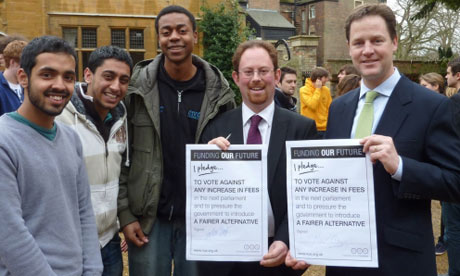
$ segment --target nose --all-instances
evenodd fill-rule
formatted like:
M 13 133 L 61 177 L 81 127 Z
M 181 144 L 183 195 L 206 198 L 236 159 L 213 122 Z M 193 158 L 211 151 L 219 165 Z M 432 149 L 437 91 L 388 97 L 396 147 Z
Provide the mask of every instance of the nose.
M 179 35 L 177 31 L 175 30 L 173 30 L 169 38 L 171 40 L 177 40 L 179 39 Z
M 115 78 L 112 82 L 110 86 L 110 89 L 114 92 L 119 92 L 120 90 L 120 82 L 118 78 Z
M 374 52 L 372 44 L 368 41 L 366 41 L 364 45 L 364 47 L 363 54 L 366 55 L 372 55 Z
M 52 85 L 52 89 L 58 91 L 62 91 L 66 89 L 65 81 L 63 77 L 64 76 L 60 76 L 56 78 Z

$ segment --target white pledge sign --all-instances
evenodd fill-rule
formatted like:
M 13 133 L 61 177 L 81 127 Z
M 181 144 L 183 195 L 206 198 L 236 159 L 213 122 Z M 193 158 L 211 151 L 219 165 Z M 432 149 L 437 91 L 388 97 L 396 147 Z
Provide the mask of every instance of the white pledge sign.
M 187 187 L 186 220 L 187 241 L 186 246 L 186 260 L 225 261 L 260 261 L 268 249 L 267 203 L 268 198 L 266 175 L 266 147 L 262 145 L 233 145 L 226 151 L 222 151 L 214 145 L 186 145 L 186 183 Z
M 357 140 L 328 140 L 294 141 L 286 143 L 287 163 L 287 183 L 290 247 L 291 253 L 296 259 L 303 260 L 310 264 L 333 266 L 366 267 L 378 267 L 375 214 L 374 186 L 372 165 L 368 156 L 362 152 L 362 147 Z

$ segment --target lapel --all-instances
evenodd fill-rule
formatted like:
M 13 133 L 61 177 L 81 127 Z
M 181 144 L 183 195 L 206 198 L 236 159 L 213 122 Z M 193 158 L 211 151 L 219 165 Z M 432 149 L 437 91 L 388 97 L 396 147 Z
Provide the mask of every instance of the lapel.
M 277 166 L 280 160 L 284 160 L 281 155 L 285 146 L 288 124 L 289 126 L 289 122 L 283 114 L 284 113 L 279 112 L 280 107 L 275 106 L 274 114 L 272 124 L 269 143 L 267 161 L 267 168 L 268 176 L 267 180 L 269 193 L 273 185 L 272 185 Z
M 336 126 L 335 131 L 338 133 L 335 133 L 334 137 L 339 138 L 350 138 L 352 128 L 359 97 L 360 88 L 355 89 L 355 90 L 348 92 L 350 95 L 344 98 L 341 104 L 340 109 L 337 113 L 339 120 L 335 122 L 342 124 L 340 126 Z
M 243 131 L 242 112 L 242 108 L 241 106 L 234 110 L 234 111 L 231 116 L 230 115 L 228 119 L 229 121 L 228 125 L 229 127 L 229 135 L 231 132 L 231 136 L 228 141 L 232 144 L 244 144 Z
M 387 136 L 394 137 L 398 131 L 409 114 L 408 109 L 412 100 L 413 92 L 414 88 L 412 82 L 404 76 L 402 74 L 401 78 L 395 87 L 388 101 L 378 125 L 376 129 L 375 133 Z

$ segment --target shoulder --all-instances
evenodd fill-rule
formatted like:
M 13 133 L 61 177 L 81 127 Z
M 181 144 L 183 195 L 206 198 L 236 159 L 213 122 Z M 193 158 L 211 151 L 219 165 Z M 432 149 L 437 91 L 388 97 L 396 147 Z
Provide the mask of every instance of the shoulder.
M 138 90 L 142 93 L 146 93 L 150 91 L 148 90 L 153 87 L 154 83 L 156 82 L 158 70 L 163 56 L 164 55 L 160 54 L 155 57 L 156 58 L 144 60 L 137 63 L 134 68 L 130 83 L 128 89 L 127 96 L 129 96 L 134 90 Z

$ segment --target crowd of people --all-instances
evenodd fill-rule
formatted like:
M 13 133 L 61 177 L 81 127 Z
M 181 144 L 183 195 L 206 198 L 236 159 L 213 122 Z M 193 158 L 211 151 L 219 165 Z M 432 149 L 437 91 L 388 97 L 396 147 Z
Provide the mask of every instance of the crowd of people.
M 358 139 L 373 163 L 379 267 L 375 268 L 349 267 L 326 267 L 327 276 L 376 276 L 437 275 L 434 250 L 430 203 L 433 198 L 442 202 L 443 225 L 435 253 L 443 254 L 441 246 L 447 247 L 450 276 L 460 276 L 460 94 L 448 95 L 445 87 L 460 91 L 460 57 L 449 62 L 445 78 L 435 72 L 420 76 L 420 85 L 406 78 L 393 64 L 393 54 L 398 46 L 395 15 L 385 4 L 359 6 L 347 19 L 345 28 L 352 64 L 345 65 L 338 72 L 338 93 L 333 101 L 328 85 L 331 75 L 325 68 L 315 67 L 299 91 L 299 103 L 296 98 L 297 72 L 291 68 L 278 66 L 277 51 L 271 43 L 259 39 L 242 42 L 234 52 L 232 77 L 242 96 L 242 104 L 237 107 L 229 84 L 218 68 L 192 53 L 197 39 L 196 20 L 186 8 L 173 5 L 162 9 L 155 19 L 155 26 L 161 54 L 135 65 L 127 52 L 115 46 L 101 46 L 91 53 L 83 74 L 85 82 L 76 82 L 76 52 L 65 40 L 51 36 L 38 37 L 29 42 L 21 36 L 9 36 L 0 40 L 0 66 L 6 68 L 0 75 L 0 221 L 4 230 L 0 243 L 0 275 L 123 275 L 122 251 L 128 251 L 129 275 L 198 275 L 301 275 L 311 265 L 290 255 L 286 187 L 286 141 L 320 139 Z M 233 144 L 266 144 L 268 160 L 268 251 L 259 262 L 215 262 L 186 260 L 186 191 L 185 144 L 214 144 L 225 151 Z

